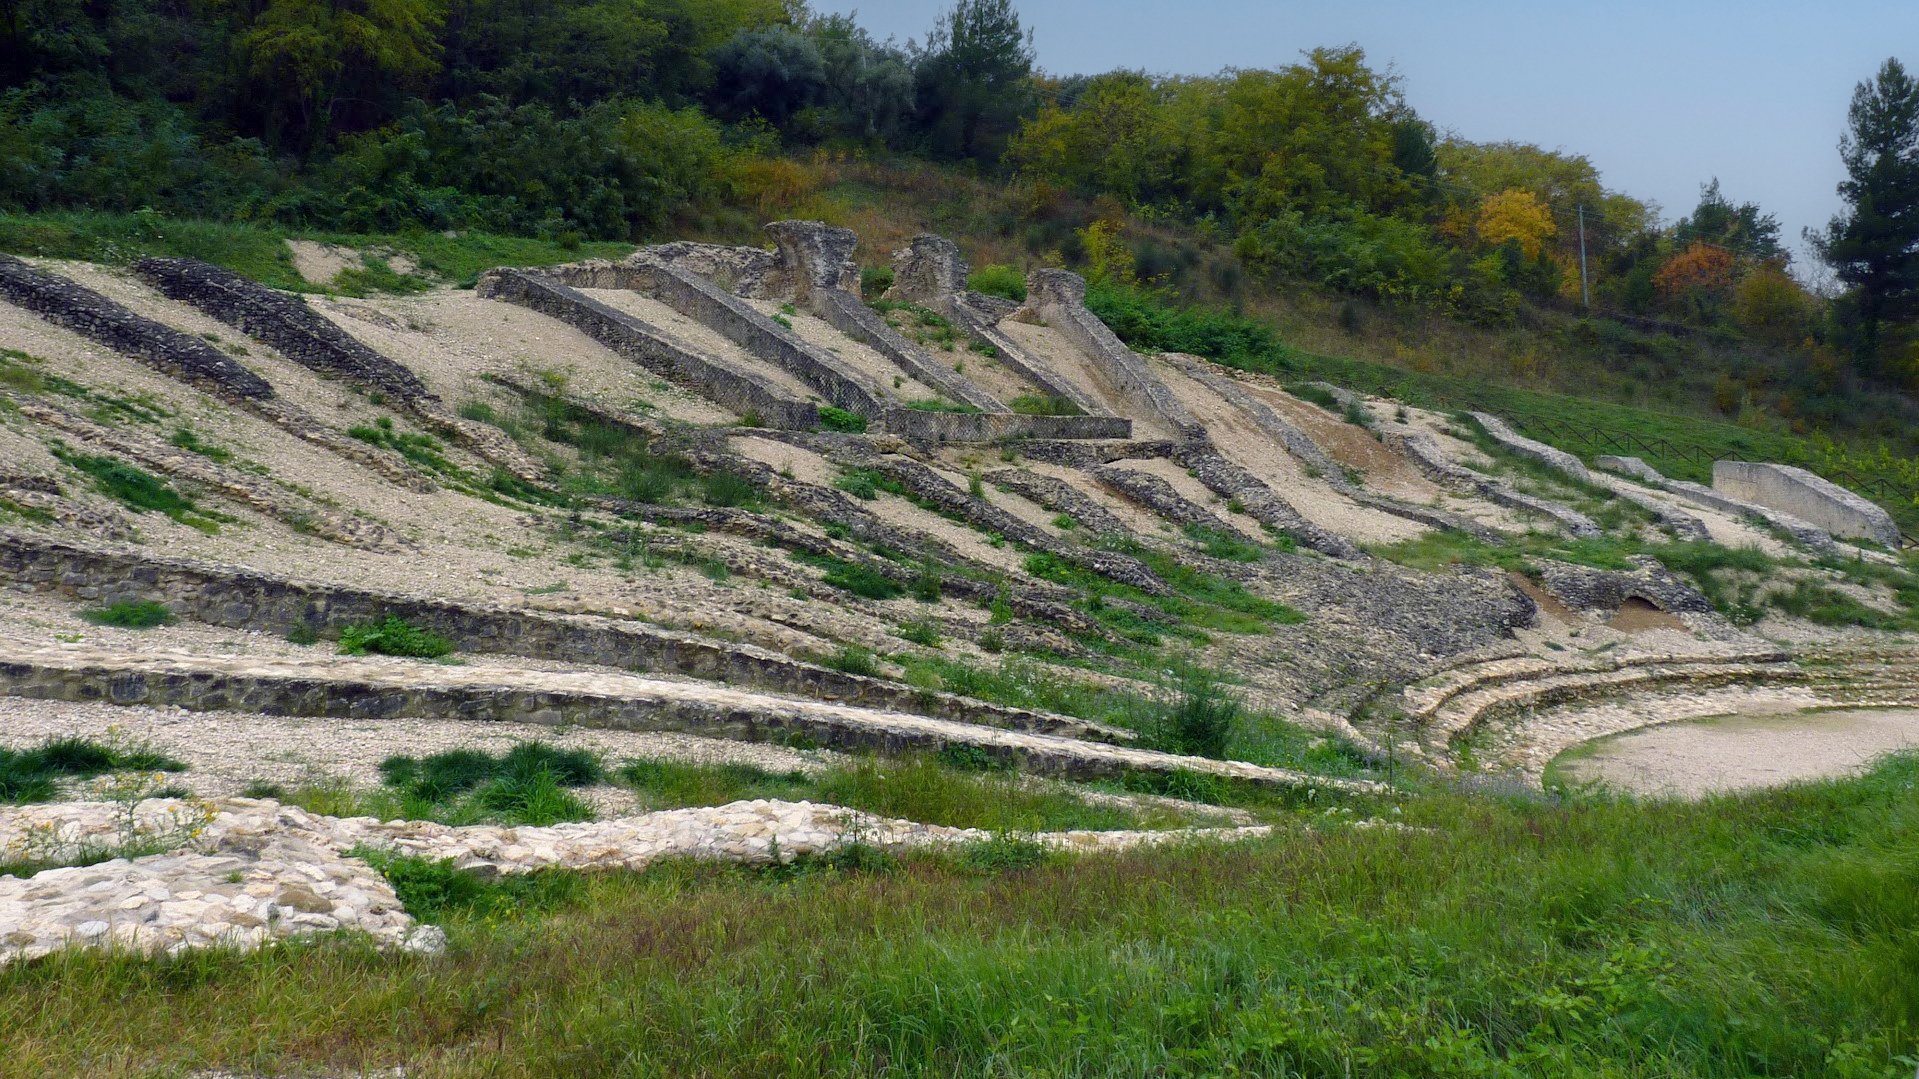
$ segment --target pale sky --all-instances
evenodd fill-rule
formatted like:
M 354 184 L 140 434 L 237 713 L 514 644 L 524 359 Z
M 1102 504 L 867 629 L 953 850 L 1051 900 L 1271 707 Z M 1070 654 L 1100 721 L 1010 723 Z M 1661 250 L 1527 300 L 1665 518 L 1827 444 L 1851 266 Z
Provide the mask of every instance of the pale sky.
M 1589 157 L 1609 188 L 1658 203 L 1666 221 L 1692 211 L 1701 184 L 1717 174 L 1728 198 L 1755 202 L 1781 219 L 1783 240 L 1798 253 L 1801 226 L 1823 226 L 1840 205 L 1834 187 L 1843 174 L 1836 150 L 1853 86 L 1895 54 L 1910 68 L 1919 60 L 1919 3 L 1870 0 L 1789 3 L 1778 0 L 1622 0 L 1606 5 L 1533 2 L 1259 0 L 1015 0 L 1045 70 L 1058 74 L 1095 73 L 1120 68 L 1179 74 L 1211 73 L 1225 67 L 1278 67 L 1314 46 L 1358 42 L 1373 64 L 1397 70 L 1410 104 L 1441 129 L 1475 141 L 1518 140 Z M 818 12 L 855 12 L 876 37 L 920 38 L 952 0 L 814 0 Z

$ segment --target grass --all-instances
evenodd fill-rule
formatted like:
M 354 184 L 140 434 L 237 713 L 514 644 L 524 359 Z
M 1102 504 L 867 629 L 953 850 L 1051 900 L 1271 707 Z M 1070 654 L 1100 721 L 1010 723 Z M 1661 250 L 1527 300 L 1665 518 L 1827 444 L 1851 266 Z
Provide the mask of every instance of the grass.
M 158 512 L 177 522 L 209 535 L 217 534 L 221 523 L 232 523 L 234 517 L 200 508 L 194 500 L 164 480 L 129 463 L 109 456 L 83 454 L 55 444 L 51 450 L 59 460 L 87 476 L 96 491 L 137 513 Z
M 951 402 L 943 398 L 930 397 L 913 399 L 906 402 L 904 407 L 911 410 L 919 411 L 967 414 L 976 414 L 981 411 L 980 407 L 971 404 Z
M 537 445 L 536 439 L 577 452 L 577 463 L 558 462 L 562 495 L 610 496 L 651 505 L 686 502 L 723 507 L 751 507 L 763 502 L 764 490 L 745 477 L 725 470 L 701 472 L 679 454 L 657 452 L 642 432 L 602 418 L 558 395 L 532 394 L 526 397 L 519 416 L 502 417 L 481 401 L 468 405 L 469 418 L 495 424 L 524 444 Z
M 1082 409 L 1069 399 L 1053 395 L 1027 394 L 1015 395 L 1007 404 L 1015 414 L 1042 416 L 1076 416 L 1084 414 Z
M 0 748 L 0 802 L 17 804 L 53 800 L 57 795 L 61 780 L 82 779 L 119 771 L 170 772 L 184 771 L 187 765 L 141 744 L 118 741 L 103 742 L 79 737 L 51 738 L 23 751 Z
M 408 658 L 441 658 L 455 651 L 452 642 L 429 631 L 416 627 L 395 615 L 390 614 L 378 621 L 345 627 L 340 631 L 339 650 L 344 655 L 365 655 L 369 653 Z
M 792 559 L 825 571 L 821 581 L 827 585 L 869 600 L 885 600 L 895 598 L 906 590 L 898 583 L 863 564 L 850 562 L 830 556 L 794 551 L 789 553 Z
M 423 757 L 392 756 L 380 763 L 383 786 L 368 791 L 341 780 L 318 780 L 289 791 L 273 783 L 250 786 L 248 796 L 271 797 L 318 813 L 334 816 L 374 816 L 384 819 L 426 820 L 456 825 L 490 823 L 514 826 L 540 826 L 594 818 L 593 808 L 573 792 L 573 788 L 606 780 L 606 773 L 597 756 L 588 751 L 559 749 L 541 742 L 525 742 L 500 755 L 472 749 L 457 749 Z
M 924 756 L 890 761 L 868 758 L 815 772 L 770 772 L 749 764 L 703 764 L 653 759 L 631 761 L 616 772 L 618 780 L 634 788 L 650 809 L 721 805 L 737 800 L 768 799 L 825 803 L 889 817 L 945 826 L 1018 833 L 1079 829 L 1117 829 L 1170 826 L 1184 821 L 1164 811 L 1141 812 L 1087 801 L 1067 790 L 1030 785 L 1012 773 L 980 767 L 981 761 L 948 762 L 944 757 Z
M 167 625 L 174 621 L 173 613 L 166 604 L 149 600 L 134 601 L 118 601 L 105 607 L 86 610 L 82 614 L 86 621 L 95 625 L 134 629 L 146 629 Z
M 866 431 L 868 422 L 865 416 L 832 405 L 823 405 L 818 408 L 820 425 L 827 430 L 845 433 L 862 433 Z
M 763 869 L 672 863 L 641 872 L 470 881 L 441 868 L 404 870 L 404 894 L 448 927 L 452 950 L 434 959 L 381 953 L 347 936 L 241 955 L 214 951 L 155 961 L 89 948 L 0 969 L 0 1008 L 12 1074 L 135 1074 L 223 1067 L 273 1072 L 404 1066 L 421 1074 L 1022 1075 L 1494 1075 L 1730 1077 L 1805 1075 L 1906 1079 L 1919 1030 L 1919 934 L 1918 761 L 1906 756 L 1860 778 L 1692 803 L 1515 799 L 1434 792 L 1406 804 L 1405 820 L 1421 828 L 1290 831 L 1266 841 L 1037 862 L 1010 844 L 1003 855 L 932 854 Z
M 302 238 L 359 249 L 373 248 L 410 258 L 426 276 L 469 288 L 484 270 L 499 266 L 536 266 L 593 257 L 616 258 L 631 251 L 631 244 L 593 242 L 570 245 L 547 239 L 503 236 L 467 231 L 450 235 L 427 231 L 399 234 L 314 233 L 259 224 L 171 218 L 144 212 L 124 214 L 64 212 L 36 214 L 0 214 L 0 251 L 23 255 L 72 259 L 122 265 L 150 256 L 192 257 L 219 265 L 278 289 L 311 292 L 329 291 L 329 286 L 309 284 L 296 270 L 285 240 Z M 333 287 L 347 291 L 418 291 L 421 276 L 394 272 L 387 259 L 374 255 L 364 271 L 352 271 Z

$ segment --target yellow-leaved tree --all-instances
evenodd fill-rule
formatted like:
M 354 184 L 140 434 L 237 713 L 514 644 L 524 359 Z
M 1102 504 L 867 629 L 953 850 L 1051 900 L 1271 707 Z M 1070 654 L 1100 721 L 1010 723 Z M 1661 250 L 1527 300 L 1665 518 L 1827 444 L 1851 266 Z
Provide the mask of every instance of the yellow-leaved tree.
M 1496 247 L 1515 240 L 1527 259 L 1536 259 L 1544 243 L 1555 235 L 1557 230 L 1547 206 L 1528 190 L 1509 188 L 1485 199 L 1480 208 L 1475 226 L 1479 239 L 1488 246 Z

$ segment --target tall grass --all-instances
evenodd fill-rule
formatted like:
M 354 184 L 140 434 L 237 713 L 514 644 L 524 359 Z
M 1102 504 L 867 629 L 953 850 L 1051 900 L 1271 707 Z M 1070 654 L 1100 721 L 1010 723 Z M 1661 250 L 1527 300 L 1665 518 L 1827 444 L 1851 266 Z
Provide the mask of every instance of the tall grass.
M 474 889 L 435 908 L 454 944 L 440 959 L 382 954 L 347 937 L 242 956 L 199 952 L 159 962 L 84 950 L 0 969 L 0 1023 L 9 1033 L 0 1073 L 117 1076 L 218 1067 L 265 1072 L 406 1066 L 410 1075 L 544 1075 L 1549 1076 L 1586 1077 L 1911 1076 L 1919 1027 L 1919 800 L 1919 762 L 1907 757 L 1859 779 L 1689 804 L 1516 800 L 1434 793 L 1405 806 L 1415 829 L 1294 830 L 1260 843 L 1155 850 L 992 871 L 954 857 L 915 856 L 889 869 L 790 868 L 779 872 L 672 863 L 641 874 L 541 875 L 496 904 Z

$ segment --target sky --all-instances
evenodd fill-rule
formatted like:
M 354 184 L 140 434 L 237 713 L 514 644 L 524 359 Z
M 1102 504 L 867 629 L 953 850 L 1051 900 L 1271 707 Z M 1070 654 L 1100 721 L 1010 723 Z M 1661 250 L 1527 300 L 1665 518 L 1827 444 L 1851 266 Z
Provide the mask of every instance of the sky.
M 1025 25 L 1033 31 L 1040 67 L 1053 74 L 1094 73 L 1124 68 L 1167 74 L 1210 74 L 1224 67 L 1283 67 L 1314 46 L 1358 43 L 1372 64 L 1397 71 L 1410 105 L 1442 131 L 1475 141 L 1516 140 L 1589 157 L 1608 188 L 1659 204 L 1665 222 L 1692 211 L 1702 183 L 1717 175 L 1726 196 L 1776 214 L 1802 273 L 1810 259 L 1799 244 L 1802 226 L 1822 227 L 1841 206 L 1834 187 L 1844 174 L 1836 149 L 1853 87 L 1895 54 L 1910 68 L 1919 60 L 1919 1 L 1623 0 L 1604 5 L 1531 0 L 1340 2 L 1333 0 L 1014 0 Z M 813 0 L 821 13 L 852 12 L 877 37 L 920 38 L 952 0 Z

